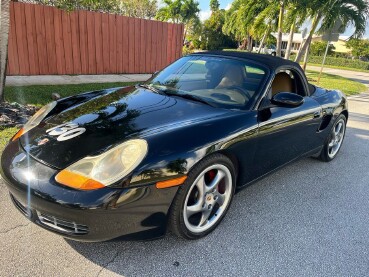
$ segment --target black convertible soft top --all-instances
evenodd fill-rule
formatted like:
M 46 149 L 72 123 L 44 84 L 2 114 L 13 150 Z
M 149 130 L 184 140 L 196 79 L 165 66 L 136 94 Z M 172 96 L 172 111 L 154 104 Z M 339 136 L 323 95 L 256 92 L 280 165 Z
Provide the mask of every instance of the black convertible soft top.
M 271 55 L 259 54 L 237 51 L 208 51 L 206 52 L 200 52 L 193 54 L 196 55 L 216 55 L 234 57 L 246 59 L 253 61 L 255 61 L 263 64 L 270 68 L 270 69 L 275 70 L 281 66 L 286 65 L 301 69 L 300 65 L 299 64 L 289 60 L 284 59 L 279 57 L 275 57 Z

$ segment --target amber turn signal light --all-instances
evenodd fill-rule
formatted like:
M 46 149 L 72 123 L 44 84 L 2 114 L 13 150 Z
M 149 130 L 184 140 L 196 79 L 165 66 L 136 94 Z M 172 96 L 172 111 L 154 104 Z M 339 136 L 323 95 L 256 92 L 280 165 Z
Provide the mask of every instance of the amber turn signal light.
M 21 128 L 13 137 L 11 140 L 12 141 L 14 141 L 21 137 L 24 133 L 25 133 L 23 128 Z
M 187 178 L 187 176 L 182 176 L 184 177 L 181 177 L 165 181 L 157 182 L 156 184 L 156 188 L 160 189 L 172 187 L 176 186 L 181 185 L 184 183 Z
M 55 180 L 59 183 L 72 188 L 80 190 L 94 190 L 104 188 L 105 186 L 99 182 L 81 175 L 75 173 L 67 170 L 63 170 L 58 174 L 56 175 Z

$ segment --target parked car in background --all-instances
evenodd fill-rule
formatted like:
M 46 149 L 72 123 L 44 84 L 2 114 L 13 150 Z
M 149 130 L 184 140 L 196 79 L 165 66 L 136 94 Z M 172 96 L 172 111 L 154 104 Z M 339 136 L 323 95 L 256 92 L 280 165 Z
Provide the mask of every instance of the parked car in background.
M 276 49 L 275 45 L 266 45 L 262 48 L 261 53 L 261 54 L 265 54 L 269 55 L 276 56 Z M 254 48 L 253 46 L 253 52 L 258 52 L 259 48 L 259 46 L 255 46 Z

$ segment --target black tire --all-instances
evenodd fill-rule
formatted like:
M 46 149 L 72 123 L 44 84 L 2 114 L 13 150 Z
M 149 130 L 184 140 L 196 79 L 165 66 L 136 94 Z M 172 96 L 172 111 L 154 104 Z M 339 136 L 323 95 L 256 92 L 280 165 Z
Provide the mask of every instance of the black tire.
M 318 155 L 318 159 L 325 162 L 329 162 L 333 160 L 338 154 L 342 146 L 346 132 L 347 119 L 346 118 L 342 113 L 336 120 L 333 125 L 327 138 L 323 148 L 319 156 Z M 333 138 L 333 133 L 335 129 L 340 122 L 343 122 L 343 128 L 344 128 L 343 132 L 342 139 L 338 148 L 335 152 L 333 156 L 330 153 L 330 144 Z
M 231 204 L 235 190 L 235 169 L 230 159 L 223 155 L 219 154 L 214 154 L 205 158 L 201 161 L 189 172 L 188 177 L 184 184 L 179 189 L 170 209 L 168 226 L 170 231 L 179 237 L 187 239 L 199 239 L 211 233 L 221 222 L 228 210 Z M 185 221 L 185 203 L 187 205 L 189 198 L 197 188 L 195 181 L 203 176 L 206 184 L 205 173 L 203 172 L 210 168 L 218 165 L 229 170 L 230 176 L 229 174 L 218 180 L 226 179 L 224 183 L 230 179 L 231 183 L 227 190 L 227 203 L 224 202 L 222 208 L 222 213 L 217 217 L 216 212 L 212 217 L 215 221 L 212 226 L 205 230 L 197 232 L 191 231 L 187 225 L 189 224 L 190 218 Z M 195 205 L 202 201 L 207 208 L 207 202 L 209 198 L 211 199 L 210 193 L 201 198 L 201 192 L 197 192 L 197 196 L 194 198 L 198 198 Z M 219 193 L 219 182 L 216 186 L 216 193 Z M 215 210 L 217 204 L 213 204 L 213 210 Z M 214 171 L 216 170 L 213 169 L 207 172 Z M 198 216 L 196 212 L 193 216 Z M 207 220 L 208 224 L 212 221 Z M 216 171 L 216 177 L 219 171 Z M 199 212 L 202 216 L 203 212 Z M 215 176 L 213 180 L 217 179 Z M 209 216 L 210 219 L 211 214 Z

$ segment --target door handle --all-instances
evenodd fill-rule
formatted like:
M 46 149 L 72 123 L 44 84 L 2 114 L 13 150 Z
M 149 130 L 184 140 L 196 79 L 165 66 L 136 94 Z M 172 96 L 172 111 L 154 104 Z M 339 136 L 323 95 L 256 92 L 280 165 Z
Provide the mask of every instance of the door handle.
M 321 116 L 321 112 L 319 111 L 315 112 L 314 111 L 313 117 L 314 119 L 322 117 Z

